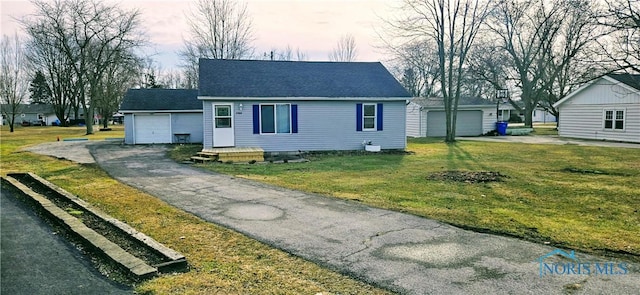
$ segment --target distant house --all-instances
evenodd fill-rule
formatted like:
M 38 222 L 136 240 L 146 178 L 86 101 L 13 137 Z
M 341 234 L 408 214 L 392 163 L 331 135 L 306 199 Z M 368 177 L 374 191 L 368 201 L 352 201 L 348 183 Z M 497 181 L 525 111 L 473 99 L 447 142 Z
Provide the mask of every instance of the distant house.
M 609 74 L 592 81 L 574 91 L 554 105 L 559 111 L 559 136 L 565 137 L 632 142 L 640 142 L 640 75 L 620 74 Z
M 27 125 L 50 125 L 58 119 L 51 104 L 21 104 L 18 109 L 19 110 L 16 114 L 14 125 L 18 125 L 22 124 Z M 7 124 L 9 119 L 7 117 L 11 115 L 11 110 L 10 105 L 4 104 L 0 106 L 2 115 L 2 125 Z
M 459 101 L 456 126 L 456 136 L 478 136 L 494 130 L 496 121 L 508 120 L 512 106 L 507 103 L 500 103 L 497 110 L 497 102 L 479 98 L 461 97 Z M 442 137 L 446 136 L 446 119 L 444 107 L 444 103 L 442 98 L 415 98 L 407 105 L 407 118 L 406 122 L 407 136 L 416 137 Z
M 124 117 L 125 135 L 125 144 L 177 143 L 181 142 L 202 143 L 203 131 L 202 102 L 197 99 L 198 90 L 176 89 L 129 89 L 125 95 L 119 111 Z
M 532 114 L 532 122 L 543 123 L 549 123 L 556 122 L 556 117 L 548 111 L 541 107 L 537 107 L 539 108 L 535 108 Z
M 406 102 L 411 98 L 406 91 L 380 62 L 309 62 L 201 59 L 199 66 L 199 90 L 198 97 L 203 103 L 204 136 L 203 141 L 204 150 L 220 147 L 251 147 L 262 148 L 265 152 L 292 151 L 349 150 L 363 149 L 363 142 L 370 142 L 384 149 L 402 149 L 406 147 L 405 115 Z

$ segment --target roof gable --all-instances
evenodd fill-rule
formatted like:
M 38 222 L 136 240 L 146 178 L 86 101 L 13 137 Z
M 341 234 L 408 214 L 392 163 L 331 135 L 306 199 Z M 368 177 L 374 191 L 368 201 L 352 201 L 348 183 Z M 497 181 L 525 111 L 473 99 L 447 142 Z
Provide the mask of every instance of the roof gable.
M 609 74 L 593 80 L 583 85 L 552 105 L 557 108 L 574 97 L 587 88 L 588 88 L 599 80 L 604 79 L 612 83 L 617 84 L 621 84 L 620 86 L 628 89 L 633 92 L 640 92 L 640 75 L 624 74 Z
M 194 89 L 157 89 L 129 89 L 125 95 L 120 107 L 120 110 L 125 111 L 154 111 L 187 110 L 202 110 L 202 102 L 197 99 L 198 91 Z
M 380 98 L 391 97 L 399 97 L 410 98 L 409 94 L 381 63 L 377 62 L 309 62 L 285 61 L 231 60 L 200 59 L 199 78 L 199 95 L 213 97 L 296 97 L 300 98 L 309 97 L 317 98 L 376 97 Z

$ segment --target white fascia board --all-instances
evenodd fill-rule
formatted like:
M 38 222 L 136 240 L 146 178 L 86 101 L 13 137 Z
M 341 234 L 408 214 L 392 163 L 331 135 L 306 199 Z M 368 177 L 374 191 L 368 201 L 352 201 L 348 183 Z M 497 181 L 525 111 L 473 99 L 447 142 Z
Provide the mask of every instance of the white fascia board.
M 226 101 L 406 101 L 412 99 L 409 97 L 220 97 L 202 96 L 198 96 L 199 100 Z

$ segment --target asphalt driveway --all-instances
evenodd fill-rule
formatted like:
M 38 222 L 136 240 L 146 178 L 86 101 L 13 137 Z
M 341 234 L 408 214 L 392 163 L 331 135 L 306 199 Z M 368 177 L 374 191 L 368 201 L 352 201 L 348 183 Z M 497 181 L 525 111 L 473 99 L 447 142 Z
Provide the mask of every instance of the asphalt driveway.
M 51 226 L 43 222 L 41 218 L 30 208 L 16 198 L 13 191 L 6 189 L 3 184 L 0 196 L 0 222 L 1 226 L 0 265 L 1 273 L 0 294 L 24 294 L 135 294 L 130 287 L 115 283 L 97 271 L 94 265 L 76 248 L 62 237 L 52 230 Z
M 555 248 L 510 238 L 467 231 L 435 221 L 402 213 L 374 208 L 353 202 L 276 187 L 252 181 L 213 173 L 175 162 L 166 157 L 167 146 L 128 146 L 109 143 L 85 144 L 98 164 L 112 176 L 120 181 L 149 193 L 172 205 L 194 214 L 208 221 L 236 230 L 265 243 L 328 267 L 397 292 L 416 294 L 561 294 L 569 292 L 573 294 L 612 293 L 623 294 L 636 294 L 640 287 L 640 271 L 637 265 L 576 252 L 575 258 L 590 265 L 593 271 L 588 274 L 571 272 L 567 267 L 578 260 L 562 260 L 556 255 L 537 261 L 542 255 L 552 252 Z M 618 268 L 610 274 L 595 271 L 595 267 L 611 262 Z

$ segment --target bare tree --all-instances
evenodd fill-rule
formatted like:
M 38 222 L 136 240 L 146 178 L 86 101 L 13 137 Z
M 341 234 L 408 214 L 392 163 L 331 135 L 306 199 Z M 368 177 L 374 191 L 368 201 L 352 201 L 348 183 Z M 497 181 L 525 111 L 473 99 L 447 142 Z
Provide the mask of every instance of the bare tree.
M 247 5 L 229 0 L 198 0 L 194 8 L 188 15 L 188 20 L 190 27 L 189 38 L 185 42 L 184 48 L 180 53 L 186 78 L 189 83 L 193 83 L 190 88 L 197 88 L 198 62 L 199 58 L 224 59 L 238 59 L 250 57 L 253 53 L 252 43 L 254 39 L 251 19 L 247 9 Z
M 329 60 L 337 62 L 351 62 L 356 60 L 357 56 L 357 49 L 354 36 L 350 34 L 342 36 L 338 41 L 335 48 L 331 52 L 329 55 Z
M 308 60 L 307 53 L 303 51 L 301 51 L 299 47 L 298 47 L 295 52 L 296 60 L 299 61 L 304 61 Z
M 612 70 L 605 59 L 597 58 L 603 54 L 598 44 L 600 39 L 609 33 L 598 24 L 596 16 L 598 12 L 592 1 L 582 0 L 584 1 L 568 1 L 564 6 L 564 14 L 559 32 L 559 38 L 553 42 L 554 46 L 548 49 L 553 53 L 549 54 L 548 64 L 545 68 L 544 83 L 545 90 L 538 105 L 558 117 L 560 112 L 552 105 L 565 97 L 579 86 Z
M 514 1 L 501 1 L 488 23 L 494 37 L 498 41 L 498 45 L 489 45 L 483 57 L 474 58 L 474 71 L 497 88 L 501 88 L 510 80 L 520 91 L 520 96 L 523 107 L 517 104 L 513 104 L 515 108 L 524 113 L 526 126 L 532 126 L 533 110 L 540 105 L 558 116 L 557 110 L 553 109 L 553 103 L 567 95 L 575 86 L 588 80 L 601 73 L 601 64 L 594 58 L 600 55 L 596 50 L 597 40 L 605 35 L 596 22 L 594 4 L 587 0 L 565 0 L 550 2 L 543 0 L 518 0 Z
M 95 92 L 96 96 L 92 101 L 100 118 L 102 125 L 104 129 L 108 128 L 108 123 L 118 109 L 124 97 L 126 91 L 134 86 L 136 77 L 140 76 L 139 68 L 136 64 L 136 57 L 133 55 L 123 55 L 119 60 L 115 60 L 112 64 L 107 65 L 107 68 L 102 77 L 95 86 L 97 89 Z
M 17 115 L 21 113 L 21 107 L 27 96 L 28 80 L 26 73 L 26 62 L 24 54 L 24 49 L 20 39 L 16 33 L 13 38 L 3 35 L 0 45 L 0 103 L 4 105 L 2 108 L 2 115 L 7 118 L 7 121 L 10 127 L 10 132 L 14 132 L 14 126 Z
M 40 32 L 46 35 L 55 42 L 56 48 L 70 65 L 76 80 L 74 85 L 87 122 L 86 127 L 87 134 L 93 133 L 94 101 L 101 94 L 100 86 L 111 66 L 143 43 L 142 37 L 138 30 L 139 11 L 129 11 L 123 10 L 114 5 L 110 6 L 104 4 L 97 0 L 58 0 L 51 2 L 40 0 L 34 0 L 33 3 L 36 8 L 36 12 L 32 19 L 23 21 L 29 33 L 34 28 L 41 28 Z M 33 38 L 34 42 L 40 39 Z
M 411 94 L 415 97 L 431 97 L 439 93 L 438 78 L 438 55 L 432 42 L 425 40 L 418 42 L 414 42 L 396 47 L 388 43 L 387 49 L 394 57 L 393 61 L 398 64 L 402 75 L 400 81 Z
M 176 89 L 183 88 L 187 88 L 184 78 L 181 71 L 177 70 L 166 70 L 161 73 L 159 79 L 159 83 L 163 86 L 167 88 Z
M 455 137 L 458 102 L 463 90 L 462 85 L 468 55 L 481 26 L 490 10 L 490 2 L 475 0 L 404 0 L 403 10 L 406 14 L 395 20 L 388 22 L 396 32 L 397 37 L 411 41 L 430 42 L 435 45 L 437 60 L 437 74 L 439 85 L 439 90 L 443 98 L 446 117 L 446 142 L 455 142 Z
M 263 60 L 292 61 L 294 60 L 299 61 L 303 61 L 307 58 L 305 52 L 301 51 L 299 47 L 294 51 L 291 46 L 292 45 L 287 45 L 284 49 L 272 48 L 269 53 L 265 52 L 263 55 Z
M 606 0 L 607 10 L 600 16 L 600 22 L 612 29 L 611 38 L 604 41 L 603 46 L 606 50 L 610 59 L 621 69 L 626 69 L 640 73 L 640 0 Z
M 42 71 L 45 76 L 46 82 L 51 94 L 51 102 L 56 115 L 62 125 L 66 126 L 72 111 L 75 119 L 79 117 L 80 104 L 79 97 L 78 80 L 72 67 L 72 62 L 60 49 L 62 46 L 59 39 L 53 33 L 53 26 L 49 23 L 39 20 L 28 24 L 26 28 L 29 38 L 27 42 L 27 55 L 30 62 L 30 67 L 32 71 Z M 61 11 L 53 11 L 50 13 L 61 13 Z
M 143 58 L 137 62 L 138 67 L 137 71 L 139 75 L 136 77 L 139 81 L 135 83 L 137 87 L 142 88 L 163 88 L 162 84 L 159 80 L 161 79 L 161 75 L 162 70 L 157 64 L 151 57 L 146 57 L 148 58 Z

